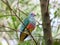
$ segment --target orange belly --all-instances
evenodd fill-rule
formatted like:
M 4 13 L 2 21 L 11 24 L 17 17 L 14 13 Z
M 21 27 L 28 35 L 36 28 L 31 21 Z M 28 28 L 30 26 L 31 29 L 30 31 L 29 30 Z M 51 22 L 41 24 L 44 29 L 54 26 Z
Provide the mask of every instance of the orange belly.
M 34 30 L 35 26 L 31 23 L 29 25 L 28 23 L 27 29 L 31 32 Z

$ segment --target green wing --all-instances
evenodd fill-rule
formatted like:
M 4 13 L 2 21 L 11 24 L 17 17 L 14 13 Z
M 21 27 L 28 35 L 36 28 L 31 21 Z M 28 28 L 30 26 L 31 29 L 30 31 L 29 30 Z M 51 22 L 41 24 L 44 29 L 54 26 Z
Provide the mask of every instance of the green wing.
M 22 32 L 23 32 L 29 23 L 29 18 L 27 18 L 22 22 L 25 23 L 21 25 L 20 30 Z

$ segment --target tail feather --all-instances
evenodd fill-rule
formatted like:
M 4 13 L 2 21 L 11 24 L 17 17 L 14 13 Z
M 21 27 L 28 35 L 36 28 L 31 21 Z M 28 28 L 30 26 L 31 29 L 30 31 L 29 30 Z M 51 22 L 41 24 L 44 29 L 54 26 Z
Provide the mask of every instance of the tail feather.
M 24 41 L 24 38 L 25 40 L 28 36 L 28 34 L 27 34 L 23 32 L 23 33 L 20 34 L 20 41 Z

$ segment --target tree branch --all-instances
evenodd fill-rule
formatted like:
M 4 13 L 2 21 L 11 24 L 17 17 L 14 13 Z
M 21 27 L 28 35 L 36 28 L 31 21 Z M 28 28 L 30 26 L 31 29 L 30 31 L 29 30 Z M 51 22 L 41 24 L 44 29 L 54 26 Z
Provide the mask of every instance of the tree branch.
M 18 30 L 8 27 L 7 27 L 3 25 L 4 26 L 0 25 L 0 28 L 3 28 L 1 27 L 5 28 L 12 29 L 8 31 L 3 30 L 5 31 L 0 30 L 0 32 L 13 32 L 13 31 L 17 32 L 18 32 Z M 20 31 L 19 30 L 19 32 L 20 32 Z M 12 30 L 12 31 L 11 31 L 11 30 Z

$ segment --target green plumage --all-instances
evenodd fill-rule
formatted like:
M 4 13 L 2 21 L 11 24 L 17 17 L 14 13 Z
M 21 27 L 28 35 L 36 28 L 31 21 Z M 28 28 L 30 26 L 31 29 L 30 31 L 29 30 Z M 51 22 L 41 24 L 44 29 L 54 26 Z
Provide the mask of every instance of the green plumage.
M 23 32 L 28 24 L 29 24 L 29 18 L 27 18 L 23 21 L 24 25 L 23 23 L 20 29 L 22 33 Z

